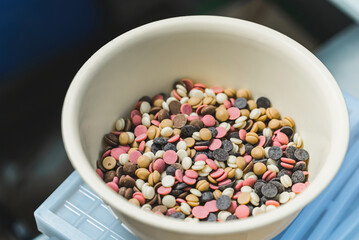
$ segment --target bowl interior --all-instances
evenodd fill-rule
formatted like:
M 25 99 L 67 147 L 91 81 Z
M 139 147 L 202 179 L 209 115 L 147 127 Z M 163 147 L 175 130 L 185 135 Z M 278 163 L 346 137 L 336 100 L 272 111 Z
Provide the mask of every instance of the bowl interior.
M 71 160 L 84 178 L 93 178 L 96 174 L 89 174 L 89 165 L 94 170 L 101 151 L 103 135 L 112 130 L 115 121 L 121 117 L 128 117 L 129 113 L 139 98 L 145 95 L 152 96 L 160 92 L 168 93 L 176 79 L 187 77 L 197 82 L 236 88 L 248 88 L 255 98 L 266 95 L 271 101 L 273 106 L 279 110 L 282 117 L 291 116 L 296 124 L 296 129 L 304 140 L 304 147 L 310 152 L 309 179 L 312 183 L 317 182 L 315 191 L 321 191 L 333 176 L 339 167 L 342 158 L 346 148 L 345 133 L 339 136 L 336 128 L 339 122 L 343 131 L 347 131 L 346 112 L 344 101 L 333 79 L 319 61 L 297 43 L 271 30 L 252 23 L 236 20 L 219 19 L 212 21 L 200 17 L 194 21 L 184 18 L 150 25 L 129 32 L 112 41 L 95 54 L 84 66 L 75 78 L 68 95 L 69 101 L 73 101 L 71 116 L 74 125 L 75 135 L 79 138 L 68 141 L 80 141 L 82 149 L 69 151 L 84 151 L 87 159 L 73 159 L 70 152 Z M 335 154 L 333 143 L 339 151 Z M 318 175 L 324 183 L 319 183 Z

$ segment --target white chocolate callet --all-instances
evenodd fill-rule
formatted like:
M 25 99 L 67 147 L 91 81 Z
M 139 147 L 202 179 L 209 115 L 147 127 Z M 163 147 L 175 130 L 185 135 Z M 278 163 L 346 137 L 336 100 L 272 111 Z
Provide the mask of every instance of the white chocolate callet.
M 271 172 L 278 173 L 279 172 L 279 168 L 275 165 L 273 164 L 269 164 L 267 167 L 267 169 L 273 171 Z
M 146 204 L 142 205 L 141 209 L 147 211 L 151 211 L 152 210 L 152 206 L 149 204 Z
M 161 158 L 163 158 L 163 156 L 165 152 L 164 150 L 158 150 L 155 155 L 155 157 L 156 159 Z
M 185 158 L 188 157 L 188 154 L 186 150 L 181 149 L 177 151 L 177 155 L 180 161 L 181 161 Z
M 181 211 L 186 215 L 190 215 L 191 213 L 191 208 L 186 202 L 182 202 L 181 205 Z
M 128 143 L 131 144 L 134 140 L 135 138 L 134 133 L 130 132 L 125 132 L 129 135 L 129 139 Z
M 181 163 L 183 168 L 186 170 L 190 169 L 192 165 L 192 159 L 190 157 L 186 157 L 184 158 L 183 158 Z
M 161 136 L 166 137 L 170 137 L 173 133 L 173 129 L 170 127 L 164 127 L 161 131 Z
M 222 195 L 226 195 L 231 198 L 232 198 L 232 197 L 234 193 L 234 189 L 232 188 L 225 188 L 227 189 L 223 190 Z
M 202 193 L 198 190 L 194 188 L 190 189 L 190 192 L 196 196 L 199 197 L 203 196 L 202 195 Z
M 143 101 L 141 104 L 140 109 L 141 114 L 148 113 L 150 112 L 151 108 L 150 102 L 149 104 L 147 101 Z
M 254 209 L 253 207 L 252 214 L 254 216 L 256 216 L 264 213 L 263 209 L 259 207 L 255 207 Z
M 266 207 L 266 212 L 269 212 L 275 210 L 277 207 L 273 205 L 269 205 L 267 206 Z
M 252 188 L 249 186 L 242 186 L 240 190 L 242 191 L 240 192 L 248 192 L 249 193 L 254 191 L 253 188 Z
M 122 131 L 125 127 L 125 121 L 122 117 L 121 119 L 117 120 L 115 126 L 117 131 Z
M 169 107 L 167 103 L 166 102 L 162 102 L 162 108 L 167 111 L 169 111 Z
M 135 183 L 137 188 L 140 190 L 142 190 L 142 188 L 145 183 L 142 179 L 137 179 Z
M 287 203 L 290 199 L 290 194 L 287 192 L 282 192 L 279 196 L 279 201 L 282 205 L 283 204 Z
M 165 187 L 171 187 L 173 186 L 175 182 L 175 178 L 173 176 L 169 175 L 165 176 L 162 180 L 162 185 Z
M 220 104 L 223 104 L 224 102 L 224 101 L 228 100 L 228 96 L 226 94 L 222 93 L 218 93 L 216 96 L 216 102 Z
M 176 202 L 176 200 L 174 196 L 170 195 L 167 195 L 163 197 L 162 200 L 162 204 L 168 208 L 171 208 L 175 206 Z
M 261 114 L 261 110 L 257 108 L 254 108 L 250 113 L 249 117 L 251 118 L 249 119 L 257 119 L 259 118 Z
M 257 193 L 253 192 L 250 192 L 251 201 L 252 205 L 257 206 L 259 205 L 260 199 Z
M 239 168 L 236 168 L 235 171 L 235 178 L 237 179 L 241 179 L 243 175 L 243 171 Z
M 188 96 L 191 97 L 196 97 L 194 96 L 201 98 L 199 99 L 203 99 L 204 95 L 205 94 L 201 91 L 197 89 L 193 89 L 189 92 Z
M 231 213 L 227 211 L 220 211 L 218 214 L 218 219 L 225 221 L 227 218 L 227 217 L 231 215 Z
M 271 137 L 272 135 L 272 130 L 268 127 L 266 128 L 264 128 L 263 131 L 263 136 L 266 137 Z
M 148 157 L 149 157 L 151 162 L 155 159 L 155 157 L 154 153 L 150 151 L 151 152 L 147 152 L 142 155 L 144 155 Z
M 188 97 L 182 97 L 180 101 L 181 104 L 187 103 L 189 99 Z
M 205 94 L 209 97 L 216 97 L 216 96 L 213 90 L 209 88 L 206 88 L 205 90 Z
M 290 187 L 292 186 L 292 182 L 291 178 L 287 175 L 286 174 L 282 176 L 281 175 L 280 180 L 281 184 L 286 188 Z
M 151 122 L 150 117 L 148 113 L 144 113 L 142 116 L 142 120 L 141 121 L 142 125 L 146 126 L 147 128 L 151 126 Z
M 182 149 L 185 150 L 187 149 L 187 145 L 185 141 L 179 141 L 176 145 L 176 147 L 177 151 Z
M 230 138 L 230 141 L 235 144 L 240 145 L 238 144 L 242 144 L 242 140 L 237 138 Z
M 144 187 L 143 185 L 142 189 L 142 193 L 145 199 L 152 199 L 154 197 L 155 193 L 155 191 L 153 187 L 149 186 Z
M 202 140 L 200 136 L 199 132 L 195 132 L 192 134 L 192 138 L 196 140 L 197 141 L 201 141 Z
M 128 162 L 129 162 L 129 155 L 126 153 L 124 153 L 120 155 L 119 158 L 119 162 L 122 166 L 123 165 Z

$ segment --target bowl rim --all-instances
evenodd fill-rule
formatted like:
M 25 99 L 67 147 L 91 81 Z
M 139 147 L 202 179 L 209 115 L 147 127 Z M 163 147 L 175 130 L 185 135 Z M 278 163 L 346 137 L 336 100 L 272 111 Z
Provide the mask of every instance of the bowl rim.
M 306 205 L 319 195 L 331 181 L 339 169 L 346 153 L 349 139 L 349 120 L 345 100 L 334 78 L 328 70 L 309 50 L 290 38 L 270 28 L 248 21 L 228 17 L 203 15 L 201 16 L 187 16 L 171 18 L 157 21 L 138 27 L 119 36 L 107 43 L 88 59 L 75 76 L 66 94 L 62 111 L 62 135 L 66 151 L 73 166 L 78 172 L 84 181 L 109 205 L 128 218 L 132 218 L 144 224 L 149 225 L 154 228 L 159 228 L 163 230 L 195 235 L 204 234 L 225 234 L 248 231 L 277 222 L 297 213 Z M 104 187 L 105 183 L 99 178 L 87 159 L 82 147 L 79 129 L 79 110 L 81 106 L 81 101 L 89 85 L 89 77 L 101 67 L 105 59 L 110 59 L 113 54 L 112 49 L 123 47 L 125 42 L 138 38 L 155 30 L 169 29 L 180 25 L 185 26 L 189 24 L 209 24 L 221 27 L 235 27 L 243 31 L 253 32 L 274 41 L 278 41 L 295 52 L 298 56 L 311 63 L 318 73 L 324 76 L 327 94 L 331 94 L 331 104 L 336 113 L 336 130 L 333 137 L 332 144 L 336 144 L 338 148 L 332 148 L 328 155 L 331 165 L 322 167 L 315 180 L 310 184 L 308 188 L 294 199 L 274 211 L 254 217 L 243 219 L 239 222 L 235 221 L 216 223 L 202 222 L 198 224 L 189 223 L 184 221 L 161 216 L 144 211 L 125 200 L 108 187 Z

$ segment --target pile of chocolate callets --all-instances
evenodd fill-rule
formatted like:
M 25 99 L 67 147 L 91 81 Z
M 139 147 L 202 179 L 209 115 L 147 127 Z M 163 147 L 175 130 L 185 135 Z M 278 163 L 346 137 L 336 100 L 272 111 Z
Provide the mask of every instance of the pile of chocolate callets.
M 158 214 L 193 222 L 204 221 L 225 221 L 255 216 L 275 209 L 291 200 L 308 186 L 307 175 L 308 152 L 302 148 L 303 142 L 299 134 L 294 132 L 295 124 L 290 116 L 281 117 L 279 111 L 271 106 L 271 101 L 267 97 L 252 98 L 249 90 L 217 87 L 208 87 L 202 83 L 194 83 L 189 79 L 183 79 L 174 83 L 170 96 L 162 93 L 153 97 L 143 96 L 134 107 L 129 118 L 120 118 L 115 124 L 116 129 L 104 136 L 105 149 L 102 156 L 97 162 L 97 173 L 113 190 L 141 208 Z

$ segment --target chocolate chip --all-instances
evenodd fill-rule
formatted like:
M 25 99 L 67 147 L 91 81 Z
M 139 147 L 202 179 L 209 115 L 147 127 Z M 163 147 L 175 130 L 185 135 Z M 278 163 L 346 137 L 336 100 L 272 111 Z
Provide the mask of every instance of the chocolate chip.
M 158 113 L 162 108 L 160 107 L 152 107 L 149 112 L 149 114 L 154 114 L 154 115 Z
M 180 198 L 184 199 L 189 193 L 190 192 L 184 192 L 177 197 Z
M 282 171 L 281 169 L 277 175 L 278 179 L 279 178 L 285 175 L 291 176 L 291 172 L 290 171 L 286 169 L 282 169 Z
M 225 195 L 221 195 L 218 199 L 217 197 L 216 204 L 218 209 L 221 210 L 226 210 L 230 207 L 231 203 L 231 200 L 229 196 Z
M 256 163 L 260 163 L 267 164 L 265 163 L 269 160 L 267 159 L 263 159 L 257 160 L 253 159 L 254 164 Z
M 104 168 L 102 163 L 102 159 L 99 159 L 96 163 L 97 168 L 99 168 L 102 172 L 106 172 L 108 170 Z
M 254 190 L 256 194 L 257 192 L 257 195 L 262 196 L 261 188 L 266 184 L 263 182 L 259 182 L 257 181 L 254 185 Z
M 306 165 L 305 162 L 300 162 L 296 163 L 296 164 L 293 169 L 293 171 L 295 171 L 299 170 L 304 171 L 306 169 Z
M 296 151 L 295 149 L 294 155 L 297 160 L 301 161 L 305 161 L 309 159 L 309 153 L 304 149 L 297 149 Z
M 175 171 L 177 170 L 174 166 L 170 165 L 172 166 L 168 166 L 166 170 L 166 174 L 169 175 L 175 176 Z
M 172 122 L 173 120 L 173 127 L 176 128 L 180 129 L 181 128 L 187 123 L 187 119 L 185 115 L 183 114 L 178 114 L 173 118 Z
M 166 144 L 167 144 L 167 140 L 165 138 L 161 137 L 156 137 L 158 138 L 153 139 L 153 143 L 155 144 L 162 145 L 162 146 Z
M 184 192 L 181 190 L 172 190 L 171 193 L 171 195 L 175 196 L 176 197 L 177 197 Z
M 207 192 L 202 192 L 201 198 L 201 202 L 205 202 L 210 201 L 214 199 L 213 193 L 209 191 L 205 191 Z
M 294 153 L 297 149 L 296 147 L 292 146 L 288 146 L 285 151 L 285 154 L 287 158 L 295 159 Z
M 131 187 L 135 186 L 135 180 L 131 177 L 129 175 L 123 176 L 125 175 L 121 176 L 120 180 L 119 181 L 119 186 L 121 187 L 123 186 L 129 188 L 133 188 Z
M 218 188 L 220 191 L 224 191 L 225 189 L 230 188 L 233 186 L 235 181 L 233 181 L 229 183 L 224 185 L 218 186 Z
M 127 188 L 124 193 L 124 195 L 121 195 L 127 199 L 131 199 L 133 195 L 134 192 L 132 188 Z
M 222 148 L 228 152 L 232 151 L 233 149 L 233 145 L 231 141 L 227 140 L 223 140 L 222 143 Z
M 252 144 L 248 143 L 246 143 L 245 146 L 245 153 L 249 154 L 250 156 L 251 154 L 251 152 L 254 147 Z
M 292 178 L 293 184 L 300 183 L 304 183 L 305 181 L 305 176 L 303 172 L 304 171 L 299 170 L 295 171 L 292 175 Z
M 272 139 L 272 137 L 268 136 L 270 137 L 266 137 L 266 141 L 264 145 L 263 144 L 263 148 L 265 148 L 271 146 L 273 142 Z
M 213 156 L 213 152 L 212 151 L 208 151 L 207 156 L 209 159 L 213 159 L 214 157 Z
M 195 119 L 193 120 L 189 123 L 190 125 L 195 127 L 197 131 L 198 131 L 205 126 L 204 125 L 204 124 L 201 119 Z
M 216 222 L 217 220 L 217 216 L 213 213 L 209 213 L 208 218 L 207 216 L 207 221 L 210 222 Z
M 239 133 L 240 132 L 236 131 L 234 132 L 233 132 L 229 134 L 229 138 L 235 138 L 240 139 L 239 134 Z
M 116 172 L 113 170 L 109 171 L 107 171 L 104 175 L 104 180 L 106 183 L 111 182 L 116 175 Z
M 196 141 L 195 146 L 209 146 L 210 145 L 210 141 Z
M 121 166 L 116 169 L 116 173 L 115 173 L 118 178 L 120 178 L 123 174 L 124 176 L 123 166 Z
M 229 155 L 234 155 L 235 157 L 242 156 L 239 152 L 229 152 Z
M 137 169 L 137 165 L 131 162 L 128 162 L 124 164 L 123 169 L 123 173 L 127 175 L 129 175 L 133 177 L 135 177 L 135 172 Z
M 282 193 L 285 189 L 283 185 L 279 182 L 274 180 L 273 178 L 270 182 L 271 183 L 277 187 L 278 193 Z
M 168 143 L 164 146 L 163 150 L 166 151 L 170 150 L 177 151 L 176 148 L 176 146 L 172 143 Z
M 252 170 L 254 163 L 253 161 L 250 161 L 247 165 L 243 170 L 244 175 L 245 174 Z
M 162 205 L 159 205 L 155 207 L 152 209 L 152 212 L 157 212 L 158 211 L 162 213 L 162 214 L 166 214 L 167 210 L 168 210 L 166 206 Z
M 148 96 L 144 96 L 140 98 L 139 101 L 145 101 L 149 103 L 153 100 Z
M 176 212 L 173 214 L 169 216 L 173 218 L 184 219 L 185 218 L 185 214 L 181 212 Z
M 192 135 L 196 130 L 196 128 L 194 126 L 190 125 L 186 125 L 182 127 L 181 130 L 181 135 L 180 135 L 183 139 L 188 137 L 192 137 Z
M 181 103 L 177 101 L 171 101 L 168 106 L 171 113 L 173 114 L 177 114 L 181 113 L 180 109 L 181 107 Z
M 285 126 L 281 128 L 280 131 L 281 132 L 287 135 L 289 139 L 291 136 L 292 136 L 294 132 L 292 128 L 288 126 Z
M 264 185 L 263 185 L 261 189 L 262 194 L 266 197 L 271 198 L 275 197 L 277 195 L 278 191 L 277 187 L 272 183 L 268 183 Z
M 248 104 L 247 103 L 247 99 L 240 97 L 242 98 L 237 98 L 234 103 L 234 106 L 240 109 L 242 109 L 247 108 Z
M 244 129 L 248 132 L 250 131 L 254 123 L 252 119 L 250 119 L 246 121 L 246 125 Z
M 115 147 L 119 144 L 119 140 L 118 136 L 114 135 L 116 134 L 108 133 L 110 134 L 106 134 L 104 137 L 104 141 L 105 143 L 106 144 L 110 146 Z
M 223 162 L 227 160 L 229 156 L 228 152 L 226 150 L 219 148 L 221 149 L 217 149 L 213 151 L 213 155 L 216 160 Z
M 158 194 L 154 194 L 156 195 L 148 202 L 147 203 L 147 204 L 152 205 L 156 204 L 158 199 Z
M 203 116 L 208 114 L 210 115 L 214 115 L 216 111 L 216 107 L 215 107 L 211 105 L 206 105 L 208 106 L 203 107 L 201 111 L 200 115 L 204 115 Z
M 269 99 L 265 97 L 261 97 L 256 100 L 257 106 L 259 108 L 265 108 L 265 109 L 270 107 L 271 105 L 271 103 Z
M 215 127 L 210 127 L 209 126 L 208 131 L 209 129 L 213 137 L 217 136 L 218 132 Z
M 162 122 L 164 119 L 170 119 L 170 115 L 168 111 L 164 109 L 161 109 L 158 113 L 158 121 Z
M 269 158 L 273 159 L 274 160 L 278 160 L 282 157 L 283 153 L 282 149 L 277 146 L 273 146 L 269 149 L 268 154 Z
M 153 143 L 151 146 L 151 150 L 155 155 L 156 153 L 156 152 L 162 149 L 162 146 L 158 144 Z
M 125 126 L 123 131 L 126 132 L 131 130 L 132 126 L 132 121 L 130 119 L 126 119 L 125 122 Z
M 233 214 L 229 215 L 226 219 L 226 221 L 229 221 L 239 219 L 234 215 Z
M 179 190 L 181 190 L 189 186 L 185 183 L 177 183 L 174 188 L 174 189 Z

